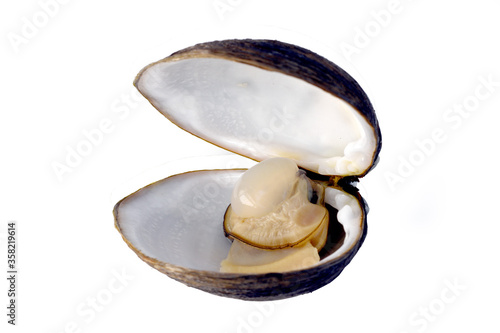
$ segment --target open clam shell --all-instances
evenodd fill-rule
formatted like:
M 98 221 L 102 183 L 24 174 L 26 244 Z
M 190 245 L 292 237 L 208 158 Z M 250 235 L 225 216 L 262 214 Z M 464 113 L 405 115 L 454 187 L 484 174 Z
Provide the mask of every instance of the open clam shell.
M 327 241 L 320 253 L 320 262 L 308 268 L 281 273 L 255 274 L 220 273 L 220 262 L 228 255 L 231 244 L 224 234 L 222 223 L 234 186 L 244 170 L 212 170 L 191 172 L 172 176 L 141 189 L 118 202 L 114 210 L 116 227 L 129 247 L 144 261 L 161 272 L 185 284 L 217 295 L 250 300 L 267 300 L 287 298 L 316 290 L 335 279 L 354 256 L 363 242 L 367 229 L 366 219 L 367 207 L 355 188 L 342 188 L 337 184 L 349 184 L 349 180 L 364 176 L 376 163 L 381 147 L 380 129 L 372 106 L 365 93 L 352 77 L 330 61 L 310 51 L 297 46 L 270 40 L 227 40 L 199 44 L 177 52 L 144 68 L 133 83 L 158 111 L 182 129 L 217 146 L 257 161 L 277 156 L 290 158 L 301 168 L 307 171 L 308 177 L 325 185 L 325 201 L 330 217 Z
M 245 170 L 204 170 L 175 175 L 145 187 L 118 202 L 114 209 L 116 227 L 129 247 L 144 261 L 166 275 L 187 285 L 216 295 L 249 300 L 270 300 L 287 298 L 314 291 L 335 279 L 354 256 L 363 242 L 367 230 L 365 205 L 363 200 L 356 192 L 350 194 L 338 188 L 328 187 L 325 193 L 325 201 L 331 211 L 330 229 L 326 245 L 320 253 L 320 262 L 307 269 L 279 273 L 257 274 L 236 274 L 219 272 L 220 263 L 227 256 L 231 243 L 224 235 L 221 224 L 226 209 L 230 201 L 233 186 Z

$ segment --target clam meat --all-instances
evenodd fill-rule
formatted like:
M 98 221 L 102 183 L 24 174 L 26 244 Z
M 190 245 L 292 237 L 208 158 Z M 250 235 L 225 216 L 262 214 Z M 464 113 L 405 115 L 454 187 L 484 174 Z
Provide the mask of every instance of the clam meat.
M 235 185 L 230 204 L 224 218 L 224 230 L 227 236 L 234 240 L 227 259 L 221 263 L 221 272 L 274 272 L 304 268 L 319 262 L 318 251 L 322 249 L 326 241 L 329 217 L 328 211 L 323 204 L 324 189 L 320 185 L 313 184 L 291 159 L 277 157 L 262 161 L 244 173 Z

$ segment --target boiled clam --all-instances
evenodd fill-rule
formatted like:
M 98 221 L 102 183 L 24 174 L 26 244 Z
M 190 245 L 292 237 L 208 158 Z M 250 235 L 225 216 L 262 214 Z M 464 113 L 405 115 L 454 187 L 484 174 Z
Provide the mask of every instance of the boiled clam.
M 321 187 L 320 203 L 310 203 L 313 196 L 312 185 L 304 173 L 299 173 L 299 170 L 293 161 L 285 158 L 273 158 L 264 161 L 251 168 L 243 174 L 236 184 L 232 194 L 232 199 L 224 218 L 224 229 L 227 235 L 254 246 L 266 249 L 277 249 L 297 246 L 311 240 L 318 244 L 318 249 L 321 249 L 325 241 L 322 236 L 328 224 L 328 211 L 322 204 L 322 200 L 324 189 Z M 319 195 L 315 194 L 316 202 Z
M 366 220 L 367 206 L 354 186 L 357 179 L 363 176 L 376 164 L 381 146 L 381 136 L 374 110 L 365 93 L 351 76 L 330 61 L 310 51 L 291 44 L 267 40 L 227 40 L 199 44 L 177 52 L 144 68 L 137 76 L 135 85 L 151 104 L 176 125 L 190 133 L 211 143 L 261 163 L 257 164 L 277 163 L 276 168 L 262 173 L 243 170 L 203 170 L 174 175 L 147 186 L 128 196 L 116 204 L 114 211 L 116 227 L 129 247 L 143 260 L 156 269 L 185 284 L 217 295 L 250 300 L 265 300 L 286 298 L 313 291 L 332 281 L 352 259 L 363 242 L 367 228 Z M 213 189 L 200 206 L 193 200 L 207 187 Z M 252 185 L 262 181 L 270 185 L 262 187 Z
M 314 196 L 318 202 L 311 202 L 314 193 L 311 181 L 305 176 L 305 172 L 300 172 L 293 160 L 278 157 L 265 160 L 246 171 L 238 181 L 233 191 L 231 203 L 224 217 L 224 230 L 227 236 L 234 239 L 227 258 L 221 264 L 221 272 L 237 272 L 258 273 L 280 272 L 301 269 L 311 266 L 319 261 L 318 251 L 322 249 L 326 241 L 329 214 L 327 209 L 322 205 L 322 200 L 324 189 L 318 186 L 322 190 L 318 201 L 318 194 Z

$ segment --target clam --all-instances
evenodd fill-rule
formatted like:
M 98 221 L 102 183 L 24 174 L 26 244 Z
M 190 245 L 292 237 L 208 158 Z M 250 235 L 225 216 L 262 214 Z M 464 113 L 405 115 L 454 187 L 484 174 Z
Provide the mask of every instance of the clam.
M 356 189 L 356 182 L 376 164 L 381 146 L 381 134 L 374 110 L 364 91 L 352 77 L 332 62 L 306 49 L 279 41 L 246 39 L 208 42 L 188 47 L 146 67 L 139 73 L 134 83 L 143 96 L 170 121 L 191 134 L 234 153 L 245 156 L 262 164 L 276 163 L 277 171 L 254 172 L 240 169 L 201 170 L 174 175 L 147 186 L 119 201 L 114 208 L 115 225 L 129 247 L 144 261 L 164 274 L 187 285 L 216 295 L 249 300 L 267 300 L 287 298 L 314 291 L 335 279 L 356 254 L 366 236 L 367 226 L 367 205 Z M 274 214 L 286 224 L 283 229 L 266 219 L 269 214 Z M 264 232 L 242 226 L 243 219 L 264 227 Z M 276 213 L 286 205 L 293 207 L 285 213 Z M 259 181 L 265 185 L 252 189 Z

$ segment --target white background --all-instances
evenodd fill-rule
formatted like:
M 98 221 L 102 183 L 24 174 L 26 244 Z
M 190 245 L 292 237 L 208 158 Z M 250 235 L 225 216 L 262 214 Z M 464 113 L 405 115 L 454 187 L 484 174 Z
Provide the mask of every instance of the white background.
M 1 331 L 38 332 L 173 332 L 294 332 L 301 330 L 332 332 L 498 332 L 500 227 L 498 212 L 498 161 L 500 89 L 499 2 L 491 0 L 461 1 L 266 1 L 258 0 L 150 1 L 38 1 L 1 2 L 1 156 L 1 268 L 6 273 L 6 230 L 9 220 L 18 223 L 18 326 L 7 325 L 7 279 L 0 283 Z M 375 105 L 384 141 L 380 164 L 360 184 L 370 206 L 368 238 L 358 254 L 337 280 L 314 293 L 280 302 L 253 303 L 217 297 L 179 284 L 146 265 L 127 247 L 114 227 L 112 208 L 115 202 L 133 190 L 175 172 L 205 167 L 196 157 L 226 154 L 221 150 L 193 137 L 171 124 L 146 102 L 136 98 L 132 82 L 137 72 L 144 66 L 194 42 L 234 37 L 275 38 L 312 48 L 345 68 L 361 83 Z M 107 130 L 72 167 L 56 172 L 53 165 L 66 164 L 70 150 L 85 146 L 86 134 L 102 127 Z M 438 132 L 439 142 L 429 143 Z

